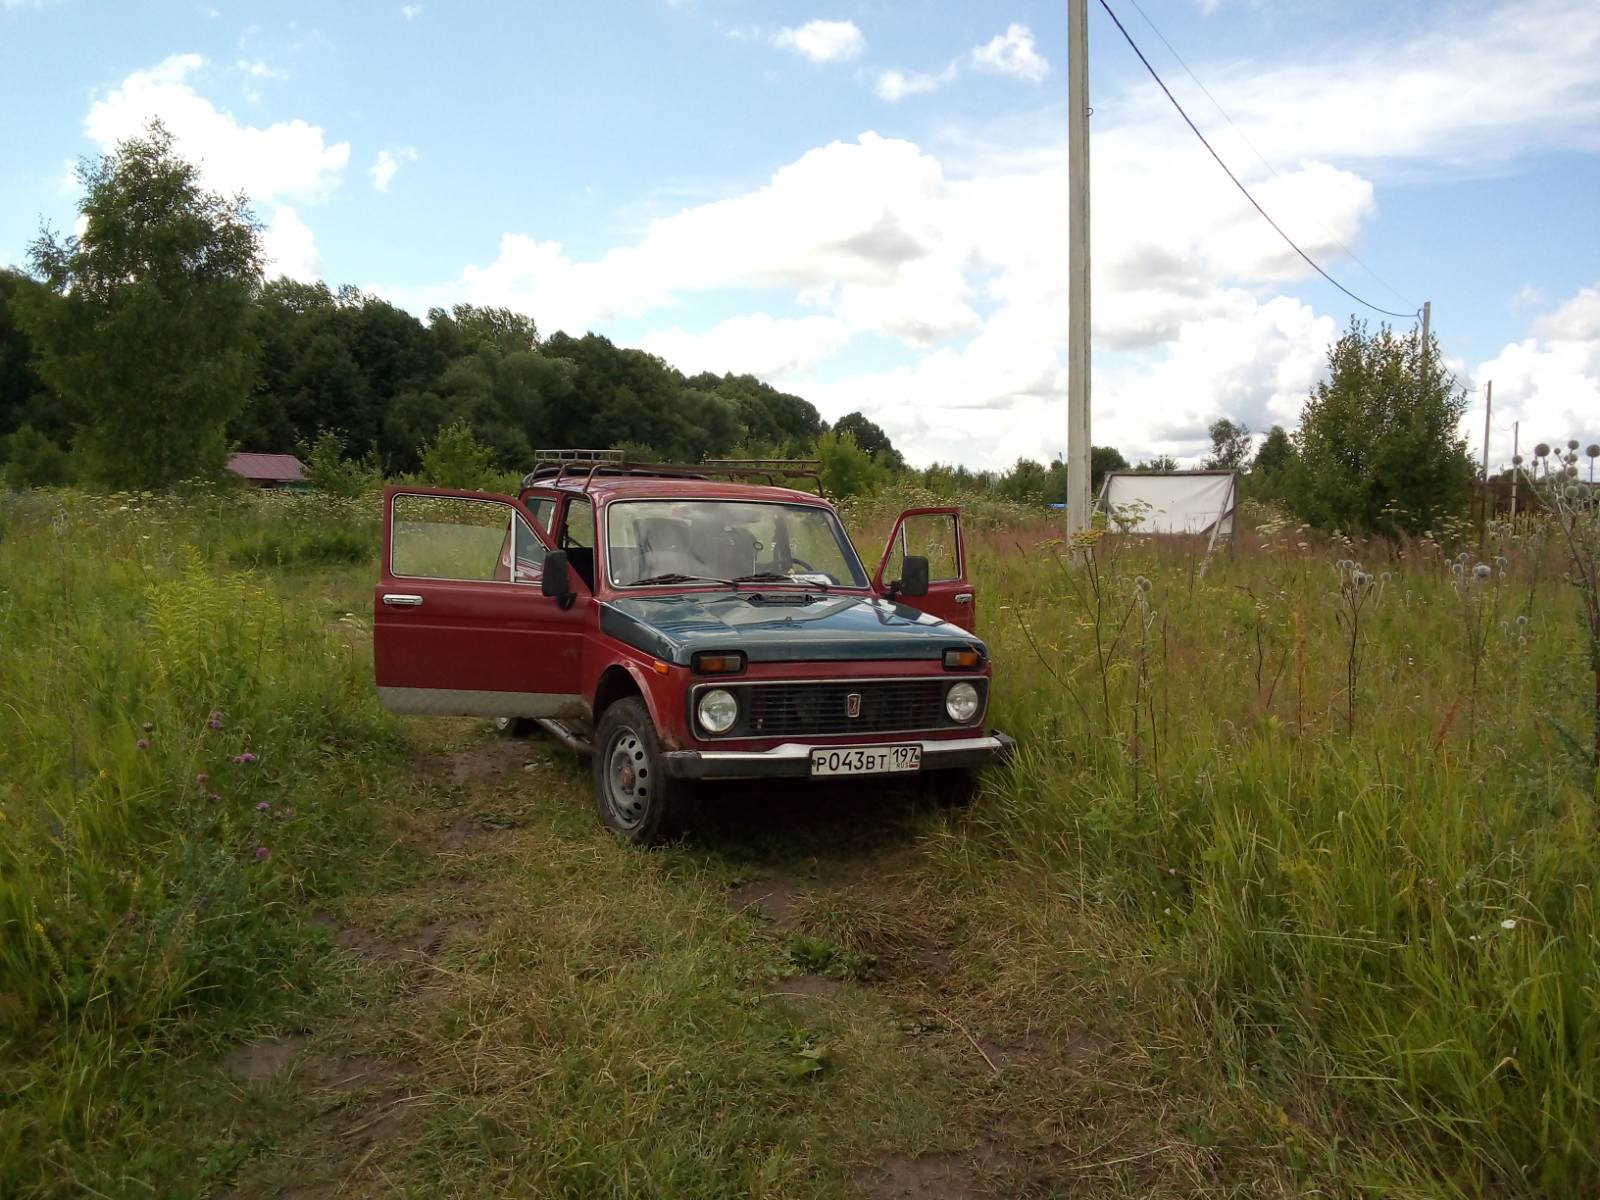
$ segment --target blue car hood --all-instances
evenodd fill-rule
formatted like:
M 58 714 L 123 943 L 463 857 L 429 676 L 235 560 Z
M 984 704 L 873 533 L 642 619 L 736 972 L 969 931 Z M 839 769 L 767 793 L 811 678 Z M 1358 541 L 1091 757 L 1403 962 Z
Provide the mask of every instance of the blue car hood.
M 751 662 L 904 660 L 939 659 L 946 648 L 974 647 L 987 654 L 983 643 L 970 632 L 904 605 L 873 597 L 801 593 L 785 591 L 766 594 L 747 592 L 695 592 L 609 600 L 601 605 L 600 626 L 605 633 L 658 658 L 679 665 L 689 665 L 692 653 L 704 650 L 743 650 Z

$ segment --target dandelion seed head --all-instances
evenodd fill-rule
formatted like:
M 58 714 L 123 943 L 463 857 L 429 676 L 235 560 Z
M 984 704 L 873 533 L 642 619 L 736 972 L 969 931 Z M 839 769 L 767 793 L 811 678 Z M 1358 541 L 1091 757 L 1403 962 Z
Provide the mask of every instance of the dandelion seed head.
M 1489 578 L 1491 574 L 1491 567 L 1486 563 L 1478 563 L 1474 568 L 1474 576 L 1480 580 L 1485 580 Z

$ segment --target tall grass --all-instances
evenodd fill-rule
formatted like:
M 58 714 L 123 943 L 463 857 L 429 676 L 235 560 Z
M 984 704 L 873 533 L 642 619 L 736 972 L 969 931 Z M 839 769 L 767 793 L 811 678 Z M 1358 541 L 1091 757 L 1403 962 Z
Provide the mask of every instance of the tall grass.
M 370 781 L 381 768 L 391 737 L 373 699 L 366 647 L 341 633 L 325 600 L 288 595 L 261 576 L 228 567 L 226 545 L 251 526 L 254 499 L 93 497 L 59 492 L 0 498 L 0 1195 L 71 1194 L 104 1175 L 153 1116 L 149 1073 L 167 1054 L 188 1052 L 196 1032 L 270 1008 L 276 994 L 305 985 L 315 967 L 317 938 L 308 932 L 302 898 L 338 881 L 347 848 L 364 834 Z
M 1199 573 L 1195 547 L 1128 537 L 1105 537 L 1081 563 L 1058 542 L 995 532 L 970 537 L 987 637 L 997 662 L 995 722 L 1020 737 L 1022 754 L 979 817 L 1008 852 L 1091 893 L 1104 919 L 1136 928 L 1155 962 L 1209 1013 L 1218 1046 L 1247 1046 L 1250 1070 L 1306 1143 L 1355 1185 L 1475 1195 L 1594 1195 L 1600 1183 L 1600 916 L 1595 909 L 1597 776 L 1558 730 L 1583 724 L 1583 660 L 1571 634 L 1573 596 L 1521 544 L 1502 547 L 1505 563 L 1456 562 L 1429 542 L 1403 547 L 1329 542 L 1279 524 L 1249 535 Z

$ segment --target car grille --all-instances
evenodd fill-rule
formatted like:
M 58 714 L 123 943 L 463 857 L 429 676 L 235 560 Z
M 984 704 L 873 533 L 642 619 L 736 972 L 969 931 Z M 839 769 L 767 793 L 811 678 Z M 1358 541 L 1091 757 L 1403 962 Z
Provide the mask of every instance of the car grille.
M 785 737 L 921 731 L 954 727 L 944 708 L 945 693 L 954 680 L 946 677 L 897 680 L 804 682 L 743 685 L 734 690 L 740 701 L 739 719 L 726 737 Z M 859 715 L 850 717 L 850 696 L 859 696 Z M 970 679 L 984 696 L 987 680 Z

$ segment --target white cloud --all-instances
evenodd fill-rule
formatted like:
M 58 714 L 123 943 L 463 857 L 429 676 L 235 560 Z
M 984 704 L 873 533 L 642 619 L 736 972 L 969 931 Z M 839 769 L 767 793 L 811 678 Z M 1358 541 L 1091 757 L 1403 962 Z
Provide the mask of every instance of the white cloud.
M 413 21 L 422 14 L 424 10 L 424 6 L 419 3 L 402 5 L 399 10 L 404 20 L 408 22 Z
M 1004 35 L 997 35 L 989 42 L 973 49 L 972 54 L 973 63 L 981 69 L 1011 76 L 1032 83 L 1039 83 L 1050 73 L 1050 63 L 1038 53 L 1032 31 L 1026 25 L 1011 23 Z
M 799 26 L 783 28 L 773 36 L 774 44 L 799 54 L 817 63 L 828 63 L 846 61 L 857 57 L 865 50 L 866 40 L 862 32 L 852 21 L 816 19 Z
M 262 231 L 262 242 L 266 267 L 264 274 L 269 278 L 281 275 L 307 282 L 322 279 L 324 268 L 311 229 L 301 220 L 293 207 L 284 205 L 277 208 L 272 219 Z
M 404 146 L 391 150 L 386 148 L 379 151 L 374 162 L 368 172 L 374 187 L 381 192 L 387 192 L 397 171 L 401 165 L 416 161 L 419 155 L 414 147 Z
M 261 60 L 249 61 L 241 59 L 236 64 L 236 69 L 252 78 L 266 80 L 287 78 L 287 72 L 273 67 Z
M 190 81 L 205 68 L 205 60 L 197 54 L 173 55 L 149 70 L 134 72 L 92 103 L 85 121 L 85 133 L 104 151 L 110 151 L 117 142 L 141 134 L 150 117 L 159 117 L 175 138 L 179 153 L 198 164 L 206 186 L 225 193 L 243 191 L 258 205 L 288 199 L 314 203 L 337 187 L 350 155 L 349 142 L 329 144 L 322 128 L 298 119 L 274 123 L 264 128 L 241 123 L 230 113 L 219 109 L 195 90 Z
M 875 85 L 875 91 L 880 98 L 892 103 L 897 102 L 909 96 L 933 92 L 954 80 L 957 74 L 957 67 L 952 63 L 941 72 L 908 74 L 896 69 L 888 69 L 880 72 Z
M 816 316 L 784 320 L 759 312 L 727 319 L 704 333 L 695 334 L 676 328 L 652 332 L 642 339 L 642 348 L 666 360 L 688 375 L 703 372 L 750 374 L 765 378 L 792 375 L 809 369 L 841 350 L 851 338 L 847 324 L 835 317 Z
M 1491 460 L 1504 466 L 1512 456 L 1512 439 L 1505 431 L 1520 421 L 1522 453 L 1531 459 L 1531 447 L 1542 440 L 1556 446 L 1575 436 L 1585 444 L 1600 439 L 1600 282 L 1592 286 L 1584 288 L 1556 310 L 1533 322 L 1529 337 L 1505 346 L 1494 358 L 1479 365 L 1473 376 L 1479 387 L 1491 380 L 1494 386 L 1493 421 L 1499 427 L 1491 432 Z M 1482 449 L 1482 411 L 1480 406 L 1464 419 L 1462 428 L 1477 455 Z

